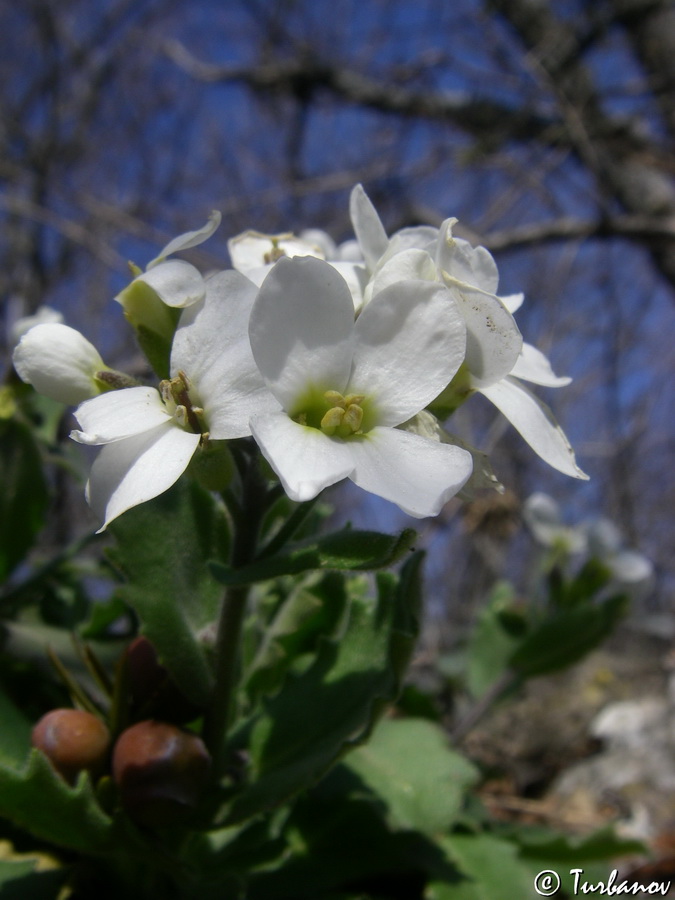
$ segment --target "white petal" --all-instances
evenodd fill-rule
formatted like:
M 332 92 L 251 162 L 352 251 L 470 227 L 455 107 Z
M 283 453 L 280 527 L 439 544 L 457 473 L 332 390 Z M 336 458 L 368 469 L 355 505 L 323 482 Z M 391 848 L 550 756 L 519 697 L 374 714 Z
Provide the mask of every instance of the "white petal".
M 98 394 L 98 389 L 93 380 L 95 373 L 107 368 L 95 347 L 76 330 L 60 323 L 45 323 L 37 325 L 24 334 L 14 352 L 13 363 L 22 380 L 33 385 L 38 392 L 54 400 L 74 405 Z
M 344 279 L 351 293 L 355 312 L 360 310 L 364 301 L 364 293 L 369 277 L 365 265 L 358 263 L 343 261 L 331 261 L 330 265 L 334 267 Z
M 349 392 L 363 394 L 372 399 L 376 409 L 378 424 L 397 425 L 414 415 L 434 399 L 449 383 L 463 361 L 465 346 L 465 326 L 449 291 L 436 282 L 403 281 L 382 290 L 364 309 L 355 324 L 354 368 L 349 383 Z
M 336 244 L 328 233 L 321 229 L 311 228 L 313 229 L 304 229 L 299 235 L 299 239 L 304 242 L 308 243 L 321 250 L 324 258 L 331 261 L 336 258 L 337 250 Z
M 159 255 L 146 266 L 147 271 L 160 263 L 167 257 L 172 254 L 198 245 L 207 240 L 215 231 L 221 223 L 221 213 L 215 210 L 210 213 L 207 223 L 200 229 L 187 232 L 171 240 L 163 249 Z
M 447 272 L 449 276 L 464 284 L 472 286 L 491 294 L 496 294 L 499 279 L 497 266 L 491 254 L 483 247 L 474 247 L 467 241 L 452 236 L 451 229 L 456 220 L 450 219 L 444 222 L 440 230 L 436 261 L 439 269 Z
M 297 257 L 292 259 L 280 259 L 261 287 L 251 313 L 249 331 L 253 356 L 269 388 L 284 408 L 292 412 L 297 401 L 313 385 L 322 390 L 343 391 L 351 368 L 354 319 L 354 309 L 351 295 L 344 280 L 329 263 L 309 257 Z
M 104 445 L 94 461 L 87 486 L 87 499 L 92 509 L 103 521 L 100 532 L 115 518 L 130 508 L 158 496 L 174 484 L 187 467 L 199 443 L 200 436 L 186 431 L 169 421 L 153 429 L 125 440 Z
M 355 471 L 350 477 L 358 486 L 398 505 L 405 513 L 418 518 L 437 515 L 448 500 L 459 491 L 471 475 L 472 462 L 470 453 L 452 445 L 436 442 L 402 430 L 377 427 L 359 439 L 351 439 L 348 443 L 356 464 Z
M 294 501 L 301 502 L 315 498 L 325 487 L 336 483 L 349 475 L 354 467 L 348 443 L 338 438 L 330 438 L 318 429 L 300 425 L 292 421 L 284 412 L 264 416 L 258 416 L 251 421 L 251 431 L 263 454 L 280 479 L 287 494 Z
M 354 230 L 367 265 L 372 272 L 375 268 L 377 263 L 386 250 L 389 242 L 385 229 L 373 205 L 362 186 L 358 184 L 353 188 L 350 198 L 350 216 Z
M 181 308 L 189 306 L 203 298 L 205 294 L 205 281 L 198 269 L 189 263 L 181 260 L 170 260 L 165 262 L 161 262 L 150 270 L 138 276 L 134 281 L 140 281 L 150 286 L 165 304 L 170 307 Z
M 388 286 L 404 280 L 416 280 L 434 282 L 438 282 L 436 266 L 429 253 L 423 250 L 411 248 L 399 252 L 379 267 L 371 282 L 371 298 Z
M 336 259 L 331 261 L 339 261 L 364 264 L 363 255 L 358 241 L 354 239 L 349 239 L 339 245 L 336 249 Z
M 472 474 L 458 495 L 463 500 L 468 502 L 474 499 L 477 491 L 494 490 L 500 493 L 504 493 L 505 489 L 496 476 L 487 454 L 479 450 L 456 436 L 449 433 L 443 428 L 437 418 L 427 410 L 421 410 L 417 415 L 397 427 L 401 429 L 426 438 L 460 447 L 471 454 L 473 466 Z
M 386 250 L 380 260 L 380 266 L 394 256 L 409 249 L 417 249 L 426 251 L 434 254 L 439 235 L 439 229 L 432 226 L 414 226 L 399 230 L 390 239 Z
M 525 386 L 510 377 L 490 386 L 478 388 L 503 414 L 519 432 L 524 439 L 541 458 L 555 469 L 573 477 L 581 479 L 588 479 L 587 475 L 577 466 L 574 453 L 564 433 L 556 421 L 549 407 L 532 394 Z
M 478 388 L 498 381 L 510 373 L 517 362 L 522 346 L 522 336 L 513 317 L 496 296 L 472 290 L 466 287 L 452 287 L 451 290 L 457 301 L 467 327 L 466 362 L 472 377 L 472 384 Z
M 549 387 L 560 387 L 568 385 L 573 380 L 569 377 L 560 377 L 555 375 L 548 360 L 544 354 L 532 345 L 523 343 L 520 355 L 510 373 L 513 377 L 517 377 L 530 382 Z
M 325 253 L 321 246 L 315 242 L 296 237 L 291 232 L 273 235 L 250 230 L 238 235 L 228 241 L 228 249 L 233 267 L 250 278 L 249 271 L 260 270 L 273 264 L 281 257 L 308 256 L 325 259 Z
M 253 358 L 248 333 L 250 312 L 257 293 L 256 286 L 239 272 L 228 270 L 215 275 L 206 281 L 207 294 L 203 303 L 195 304 L 184 311 L 174 338 L 171 355 L 171 373 L 173 377 L 180 371 L 185 372 L 205 413 L 206 425 L 213 440 L 243 437 L 250 434 L 249 421 L 252 415 L 278 409 L 278 404 L 267 388 Z
M 511 314 L 513 314 L 520 309 L 524 300 L 524 292 L 505 296 L 500 296 L 499 298 L 504 305 L 508 309 Z
M 119 441 L 168 423 L 172 418 L 163 403 L 157 390 L 151 387 L 138 386 L 105 393 L 81 404 L 74 414 L 83 430 L 71 432 L 71 438 L 82 444 L 96 445 Z

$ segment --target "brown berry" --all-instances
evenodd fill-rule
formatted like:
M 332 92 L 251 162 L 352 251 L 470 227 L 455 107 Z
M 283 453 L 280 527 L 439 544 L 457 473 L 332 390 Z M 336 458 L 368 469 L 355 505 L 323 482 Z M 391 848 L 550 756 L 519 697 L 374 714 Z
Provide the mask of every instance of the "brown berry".
M 113 778 L 118 787 L 123 805 L 131 817 L 141 824 L 152 827 L 177 821 L 194 808 L 208 779 L 211 766 L 211 758 L 202 741 L 197 735 L 168 723 L 148 720 L 132 726 L 121 734 L 114 747 L 112 760 Z
M 95 777 L 101 774 L 104 769 L 108 756 L 110 744 L 110 733 L 104 722 L 96 716 L 83 710 L 65 708 L 53 710 L 44 715 L 33 728 L 31 741 L 33 746 L 41 750 L 64 779 L 70 783 L 74 783 L 79 773 L 85 770 Z
M 145 636 L 141 635 L 132 641 L 126 651 L 126 663 L 128 676 L 132 718 L 155 719 L 181 724 L 191 721 L 199 715 L 200 709 L 183 694 L 164 666 L 160 663 L 155 647 Z

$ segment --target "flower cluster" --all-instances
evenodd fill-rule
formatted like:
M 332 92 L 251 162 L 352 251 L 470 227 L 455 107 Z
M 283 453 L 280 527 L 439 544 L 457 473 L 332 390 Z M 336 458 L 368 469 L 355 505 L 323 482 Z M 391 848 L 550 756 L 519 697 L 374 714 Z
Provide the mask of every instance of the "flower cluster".
M 43 322 L 26 331 L 15 350 L 14 363 L 20 377 L 48 396 L 77 406 L 74 441 L 100 447 L 87 484 L 88 501 L 105 526 L 124 511 L 165 491 L 185 472 L 193 458 L 221 442 L 252 436 L 291 500 L 306 501 L 345 478 L 394 503 L 414 518 L 438 514 L 447 500 L 461 490 L 498 485 L 484 455 L 447 434 L 442 423 L 476 391 L 488 398 L 510 421 L 542 459 L 565 474 L 584 479 L 570 446 L 549 410 L 522 382 L 558 387 L 570 381 L 556 376 L 542 353 L 524 343 L 514 317 L 523 296 L 499 297 L 497 268 L 489 252 L 453 236 L 454 218 L 437 227 L 404 228 L 390 237 L 360 184 L 352 190 L 350 212 L 355 238 L 338 247 L 323 231 L 273 235 L 248 231 L 228 241 L 233 268 L 203 276 L 192 264 L 167 257 L 210 238 L 221 219 L 215 212 L 203 228 L 175 238 L 144 271 L 133 266 L 133 281 L 117 298 L 160 380 L 158 385 L 138 385 L 106 366 L 98 352 L 82 335 L 60 322 Z

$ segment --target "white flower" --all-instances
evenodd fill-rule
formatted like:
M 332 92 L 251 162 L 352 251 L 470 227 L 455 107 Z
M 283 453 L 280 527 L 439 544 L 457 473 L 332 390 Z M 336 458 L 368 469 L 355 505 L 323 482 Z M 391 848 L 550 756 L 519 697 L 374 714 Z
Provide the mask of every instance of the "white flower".
M 585 552 L 587 548 L 587 540 L 583 528 L 568 526 L 563 523 L 561 511 L 558 503 L 550 496 L 541 492 L 536 492 L 528 497 L 523 506 L 523 517 L 532 534 L 536 541 L 545 547 L 557 547 L 571 554 Z
M 135 289 L 140 284 L 148 287 L 168 307 L 183 308 L 201 300 L 205 295 L 205 285 L 204 278 L 196 267 L 183 260 L 166 260 L 171 254 L 197 246 L 207 240 L 221 224 L 221 214 L 217 211 L 212 211 L 206 224 L 200 229 L 185 233 L 171 240 L 163 249 L 158 256 L 149 262 L 145 272 L 140 272 L 128 286 L 115 299 L 127 309 L 132 300 Z
M 75 413 L 82 430 L 72 432 L 71 437 L 80 443 L 103 446 L 92 467 L 86 496 L 92 508 L 104 521 L 102 528 L 123 512 L 164 492 L 181 476 L 200 444 L 208 438 L 215 440 L 232 439 L 249 435 L 249 415 L 277 407 L 265 388 L 251 355 L 247 332 L 249 314 L 256 292 L 256 287 L 239 273 L 227 271 L 208 279 L 205 300 L 183 311 L 171 351 L 171 379 L 161 383 L 160 392 L 150 387 L 135 387 L 102 395 L 82 404 Z
M 39 324 L 54 324 L 63 322 L 63 315 L 57 310 L 47 305 L 41 305 L 34 314 L 18 318 L 11 327 L 9 336 L 11 345 L 16 345 L 24 334 L 25 334 L 32 328 Z
M 109 371 L 95 347 L 78 331 L 61 323 L 55 322 L 35 325 L 23 335 L 13 354 L 14 367 L 22 380 L 32 385 L 40 393 L 52 399 L 65 403 L 75 405 L 100 393 L 104 388 L 103 384 L 97 381 L 97 375 Z
M 347 477 L 366 490 L 390 500 L 413 517 L 436 515 L 447 500 L 461 488 L 471 474 L 471 456 L 467 451 L 396 428 L 424 408 L 455 373 L 464 355 L 465 331 L 460 315 L 440 285 L 402 282 L 381 293 L 355 321 L 352 298 L 344 279 L 328 263 L 312 258 L 281 259 L 265 279 L 251 312 L 250 331 L 252 353 L 270 390 L 282 406 L 280 411 L 254 416 L 250 422 L 253 435 L 293 501 L 311 500 L 324 488 Z
M 381 291 L 400 280 L 416 279 L 443 283 L 454 299 L 464 319 L 467 331 L 466 356 L 458 377 L 441 398 L 449 413 L 475 391 L 483 394 L 500 410 L 537 454 L 554 468 L 575 478 L 586 479 L 587 475 L 577 466 L 573 450 L 549 408 L 521 383 L 520 378 L 547 387 L 562 387 L 572 379 L 556 376 L 544 354 L 523 341 L 513 315 L 522 303 L 522 294 L 498 297 L 498 269 L 490 253 L 484 247 L 472 247 L 468 242 L 451 235 L 456 219 L 447 219 L 439 229 L 423 226 L 404 229 L 389 238 L 372 204 L 361 186 L 357 184 L 352 193 L 350 207 L 352 222 L 370 272 L 370 278 L 363 295 L 365 305 Z
M 291 233 L 271 235 L 249 230 L 238 235 L 227 242 L 233 267 L 260 286 L 276 262 L 283 257 L 309 256 L 328 261 L 345 279 L 352 295 L 355 309 L 360 309 L 363 293 L 368 277 L 358 243 L 352 240 L 337 246 L 326 232 L 319 229 L 306 229 L 298 237 Z
M 291 233 L 267 234 L 252 230 L 248 230 L 228 240 L 228 249 L 233 267 L 259 286 L 277 261 L 282 258 L 292 258 L 296 256 L 310 256 L 321 259 L 326 258 L 323 246 L 314 240 L 298 237 Z

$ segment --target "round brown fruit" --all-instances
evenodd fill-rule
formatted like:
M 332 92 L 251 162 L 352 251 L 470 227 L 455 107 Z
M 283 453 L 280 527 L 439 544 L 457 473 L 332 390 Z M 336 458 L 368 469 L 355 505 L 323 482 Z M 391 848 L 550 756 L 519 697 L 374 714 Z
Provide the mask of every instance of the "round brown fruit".
M 110 733 L 104 722 L 92 713 L 77 709 L 64 708 L 52 710 L 43 716 L 33 728 L 31 742 L 46 755 L 55 769 L 70 783 L 74 783 L 79 773 L 85 770 L 95 777 L 103 772 L 108 757 L 110 744 Z
M 118 787 L 123 806 L 132 818 L 141 824 L 153 827 L 177 821 L 194 808 L 208 779 L 211 766 L 211 758 L 202 741 L 197 735 L 168 723 L 151 720 L 146 720 L 133 725 L 121 734 L 114 747 L 112 762 L 113 778 Z

